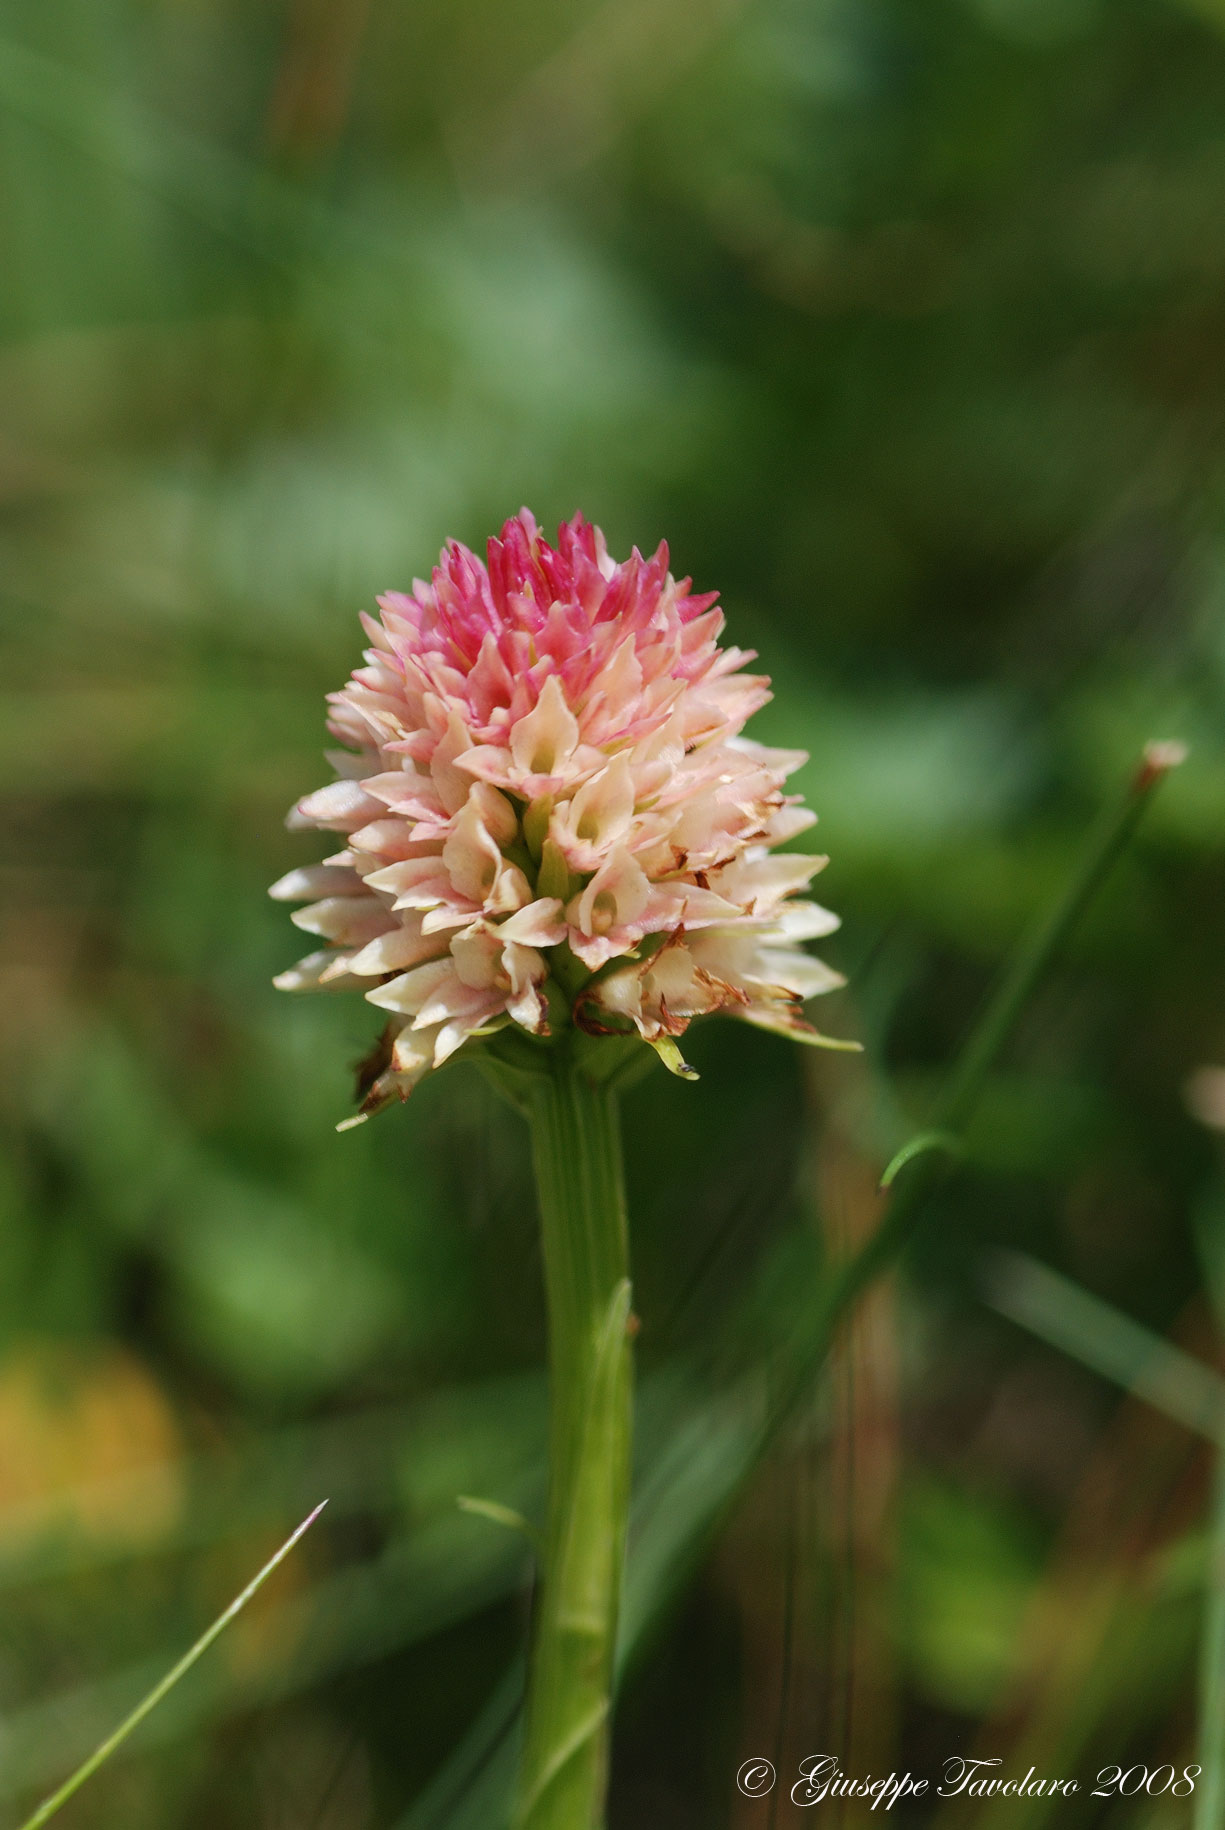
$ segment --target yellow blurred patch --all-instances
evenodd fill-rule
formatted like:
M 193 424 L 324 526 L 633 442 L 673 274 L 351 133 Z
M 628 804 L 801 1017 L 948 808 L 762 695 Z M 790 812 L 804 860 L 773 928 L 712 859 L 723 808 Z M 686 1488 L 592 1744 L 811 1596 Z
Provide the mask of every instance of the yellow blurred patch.
M 173 1410 L 155 1379 L 133 1354 L 113 1342 L 79 1343 L 28 1341 L 15 1345 L 0 1363 L 0 1550 L 26 1548 L 44 1536 L 67 1534 L 142 1548 L 157 1543 L 178 1520 L 183 1504 L 182 1445 Z

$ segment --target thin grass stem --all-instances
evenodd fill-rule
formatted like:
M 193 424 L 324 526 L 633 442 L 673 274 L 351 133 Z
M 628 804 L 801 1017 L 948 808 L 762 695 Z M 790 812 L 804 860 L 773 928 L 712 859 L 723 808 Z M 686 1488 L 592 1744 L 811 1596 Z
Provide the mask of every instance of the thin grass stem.
M 325 1499 L 306 1518 L 205 1632 L 113 1731 L 55 1792 L 42 1802 L 19 1830 L 40 1830 L 76 1793 L 165 1698 L 242 1610 L 315 1522 L 326 1505 Z

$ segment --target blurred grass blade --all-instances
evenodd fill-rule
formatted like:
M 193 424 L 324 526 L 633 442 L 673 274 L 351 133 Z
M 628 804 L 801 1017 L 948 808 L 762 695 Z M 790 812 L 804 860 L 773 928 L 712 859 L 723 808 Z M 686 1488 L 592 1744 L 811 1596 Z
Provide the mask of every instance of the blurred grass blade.
M 1199 1687 L 1198 1758 L 1202 1771 L 1194 1796 L 1193 1830 L 1221 1830 L 1225 1823 L 1225 1455 L 1218 1454 L 1213 1487 L 1213 1509 L 1206 1593 L 1201 1632 Z
M 38 1830 L 60 1810 L 164 1699 L 237 1616 L 315 1522 L 326 1505 L 325 1499 L 309 1514 L 255 1576 L 187 1652 L 146 1695 L 119 1725 L 54 1793 L 44 1800 L 19 1830 Z
M 1215 1465 L 1212 1494 L 1212 1516 L 1208 1538 L 1204 1604 L 1201 1618 L 1198 1690 L 1197 1758 L 1203 1770 L 1194 1795 L 1193 1830 L 1225 1830 L 1225 1435 Z M 1225 1328 L 1225 1264 L 1219 1203 L 1201 1204 L 1195 1216 L 1195 1232 L 1206 1286 L 1219 1329 Z
M 459 1494 L 456 1501 L 460 1510 L 477 1517 L 482 1517 L 503 1528 L 518 1532 L 526 1538 L 536 1553 L 540 1552 L 542 1542 L 540 1530 L 519 1511 L 492 1500 L 473 1495 Z
M 989 1258 L 984 1279 L 986 1299 L 997 1311 L 1193 1431 L 1218 1443 L 1225 1442 L 1225 1380 L 1215 1371 L 1046 1266 L 1022 1254 L 1000 1251 Z
M 403 1818 L 399 1819 L 394 1830 L 501 1830 L 508 1820 L 521 1743 L 522 1709 L 526 1670 L 523 1656 L 516 1656 L 481 1711 Z
M 952 1158 L 962 1155 L 963 1147 L 961 1140 L 949 1132 L 928 1130 L 915 1135 L 896 1152 L 881 1176 L 879 1186 L 883 1190 L 890 1188 L 900 1171 L 911 1161 L 922 1154 L 932 1151 L 941 1151 Z

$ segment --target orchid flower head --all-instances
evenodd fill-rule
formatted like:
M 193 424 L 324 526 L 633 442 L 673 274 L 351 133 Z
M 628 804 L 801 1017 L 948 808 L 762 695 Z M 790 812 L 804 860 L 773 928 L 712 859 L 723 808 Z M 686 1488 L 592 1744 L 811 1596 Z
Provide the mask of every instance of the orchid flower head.
M 549 545 L 526 508 L 489 541 L 486 561 L 451 541 L 428 582 L 379 598 L 380 618 L 362 618 L 370 643 L 363 664 L 329 701 L 335 780 L 296 803 L 287 824 L 341 835 L 341 848 L 321 864 L 293 870 L 272 887 L 273 898 L 304 903 L 292 920 L 324 944 L 274 981 L 281 989 L 358 988 L 391 1018 L 361 1080 L 361 1117 L 406 1094 L 426 1072 L 513 1029 L 543 1045 L 568 1026 L 592 1037 L 636 1036 L 688 1077 L 676 1040 L 694 1018 L 719 1011 L 808 1041 L 825 1041 L 802 1014 L 803 1001 L 844 982 L 802 947 L 838 927 L 837 918 L 803 895 L 825 858 L 773 850 L 816 820 L 783 785 L 805 753 L 767 748 L 741 736 L 746 721 L 770 696 L 767 678 L 744 671 L 753 654 L 718 646 L 724 619 L 713 594 L 696 594 L 669 573 L 667 548 L 614 563 L 600 531 L 577 514 Z

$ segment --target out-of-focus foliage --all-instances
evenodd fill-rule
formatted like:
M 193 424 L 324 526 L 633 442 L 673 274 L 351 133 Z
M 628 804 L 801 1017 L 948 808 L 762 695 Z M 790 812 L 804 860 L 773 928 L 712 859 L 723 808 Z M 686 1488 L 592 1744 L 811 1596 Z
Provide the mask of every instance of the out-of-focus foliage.
M 548 524 L 581 507 L 620 550 L 663 537 L 777 679 L 760 735 L 805 747 L 851 988 L 824 1016 L 868 1049 L 810 1072 L 782 1042 L 717 1024 L 692 1039 L 700 1087 L 651 1076 L 626 1109 L 643 1373 L 640 1478 L 612 1824 L 666 1830 L 759 1823 L 733 1786 L 741 1759 L 838 1749 L 848 1770 L 928 1770 L 970 1747 L 1087 1780 L 1102 1764 L 1191 1760 L 1195 1645 L 1205 1561 L 1205 1449 L 1170 1421 L 1083 1368 L 982 1301 L 988 1247 L 1025 1251 L 1191 1352 L 1216 1353 L 1206 1294 L 1225 1208 L 1219 1156 L 1180 1098 L 1188 1073 L 1225 1056 L 1225 10 L 1213 0 L 605 0 L 506 7 L 483 0 L 4 0 L 0 7 L 0 871 L 0 1817 L 50 1786 L 133 1702 L 318 1497 L 332 1508 L 232 1633 L 72 1810 L 97 1830 L 350 1830 L 494 1823 L 530 1587 L 527 1542 L 454 1504 L 461 1492 L 538 1513 L 542 1478 L 542 1308 L 526 1147 L 517 1119 L 461 1068 L 356 1135 L 332 1131 L 377 1022 L 361 1001 L 278 998 L 268 984 L 296 943 L 264 885 L 307 855 L 281 814 L 321 777 L 322 697 L 357 659 L 357 610 L 428 568 L 445 534 L 478 542 L 524 501 Z M 915 1124 L 1007 947 L 1063 880 L 1085 824 L 1151 735 L 1186 737 L 1193 751 L 1026 1020 L 900 1283 L 873 1295 L 795 1432 L 748 1478 L 762 1396 L 750 1373 L 816 1263 L 876 1223 L 875 1175 Z

